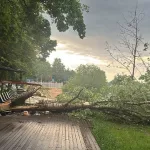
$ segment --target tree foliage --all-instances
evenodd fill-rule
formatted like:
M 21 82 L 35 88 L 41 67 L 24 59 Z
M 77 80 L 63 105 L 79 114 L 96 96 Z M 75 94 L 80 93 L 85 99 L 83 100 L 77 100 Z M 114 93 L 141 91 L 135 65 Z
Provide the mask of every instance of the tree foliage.
M 75 71 L 67 69 L 66 68 L 64 64 L 62 63 L 60 58 L 56 58 L 53 63 L 52 66 L 52 78 L 53 78 L 55 82 L 64 82 L 64 83 L 70 79 L 70 78 L 74 76 L 75 72 Z
M 1 0 L 0 3 L 0 66 L 7 66 L 15 68 L 21 68 L 25 70 L 30 70 L 37 56 L 43 60 L 44 60 L 49 56 L 51 51 L 55 50 L 56 41 L 50 39 L 51 29 L 49 21 L 43 17 L 43 13 L 47 13 L 51 17 L 52 21 L 56 24 L 57 28 L 60 32 L 64 32 L 71 26 L 74 30 L 78 32 L 80 38 L 85 38 L 85 30 L 86 30 L 84 22 L 82 12 L 89 9 L 84 5 L 83 5 L 77 0 L 62 0 L 33 0 Z
M 57 82 L 64 82 L 64 83 L 69 80 L 69 79 L 75 75 L 75 71 L 68 69 L 67 70 L 65 66 L 61 61 L 61 59 L 57 58 L 56 58 L 53 63 L 54 64 L 50 64 L 48 61 L 44 61 L 40 59 L 36 59 L 35 63 L 34 61 L 33 64 L 34 68 L 33 68 L 31 73 L 27 75 L 28 77 L 26 78 L 31 78 L 35 80 L 36 81 L 43 81 L 48 82 L 52 81 Z
M 65 67 L 63 63 L 62 64 L 61 59 L 57 58 L 54 60 L 54 62 L 52 66 L 52 78 L 57 82 L 63 82 L 64 81 L 64 77 Z
M 145 81 L 143 82 L 149 83 L 150 81 L 150 70 L 147 70 L 145 74 L 141 75 L 139 79 Z
M 81 65 L 77 68 L 75 76 L 71 78 L 70 79 L 63 87 L 63 92 L 65 93 L 61 95 L 57 98 L 61 101 L 66 101 L 70 99 L 79 93 L 80 90 L 83 89 L 79 96 L 76 99 L 75 103 L 81 102 L 92 102 L 98 99 L 100 89 L 104 87 L 106 84 L 106 79 L 105 72 L 101 70 L 101 69 L 94 65 Z
M 130 76 L 126 75 L 118 75 L 120 74 L 116 75 L 112 81 L 111 80 L 110 85 L 120 85 L 124 84 L 124 82 L 128 81 L 128 82 L 132 80 Z
M 124 75 L 124 76 L 117 75 L 111 83 L 106 85 L 102 87 L 98 90 L 91 88 L 88 89 L 80 85 L 76 86 L 73 85 L 68 82 L 63 88 L 63 94 L 58 97 L 59 101 L 68 103 L 72 99 L 71 104 L 72 103 L 77 104 L 78 108 L 83 109 L 87 109 L 88 107 L 91 111 L 94 110 L 101 111 L 106 114 L 111 115 L 113 118 L 125 121 L 134 122 L 150 123 L 150 91 L 150 87 L 149 83 L 144 83 L 137 81 L 133 80 L 128 76 Z M 88 105 L 87 105 L 83 103 L 87 103 L 88 101 Z M 82 92 L 80 92 L 81 90 L 82 88 Z
M 40 60 L 36 60 L 34 63 L 34 69 L 33 76 L 35 76 L 37 82 L 38 81 L 50 81 L 50 78 L 52 73 L 52 69 L 50 64 L 49 63 L 49 62 L 42 61 Z
M 99 89 L 100 88 L 106 84 L 106 79 L 105 72 L 103 71 L 98 67 L 94 65 L 80 65 L 76 70 L 76 75 L 71 79 L 69 81 L 66 86 L 70 86 L 68 85 L 75 86 L 79 86 L 84 87 L 88 89 L 92 89 L 93 88 Z

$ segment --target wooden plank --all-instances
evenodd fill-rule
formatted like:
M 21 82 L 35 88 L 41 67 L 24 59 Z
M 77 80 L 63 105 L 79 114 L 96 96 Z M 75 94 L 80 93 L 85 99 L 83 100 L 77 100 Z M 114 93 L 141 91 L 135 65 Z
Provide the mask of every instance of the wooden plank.
M 34 122 L 31 122 L 30 126 L 27 127 L 26 132 L 23 133 L 23 137 L 22 135 L 16 142 L 16 144 L 13 148 L 13 150 L 18 150 L 19 149 L 20 150 L 24 145 L 30 136 L 33 132 L 33 128 L 31 127 L 35 126 Z
M 69 147 L 69 138 L 68 127 L 68 123 L 66 123 L 65 126 L 65 146 L 66 150 L 70 150 Z
M 26 145 L 30 144 L 29 143 L 29 141 L 34 134 L 36 130 L 35 130 L 37 126 L 37 123 L 33 122 L 32 122 L 31 126 L 27 129 L 27 132 L 25 132 L 24 136 L 20 139 L 16 147 L 15 146 L 15 150 L 18 150 L 25 149 Z M 34 126 L 34 131 L 33 129 Z
M 37 146 L 36 150 L 40 150 L 40 149 L 44 150 L 43 145 L 44 145 L 44 141 L 47 137 L 46 133 L 47 134 L 48 123 L 44 121 L 44 122 L 39 123 L 42 125 L 44 129 L 42 133 L 42 134 L 37 142 Z
M 89 142 L 92 148 L 92 149 L 96 150 L 100 150 L 100 149 L 97 143 L 90 130 L 88 128 L 87 131 L 88 129 L 86 136 L 88 140 L 89 138 Z
M 4 143 L 6 144 L 2 147 L 0 148 L 4 149 L 8 149 L 7 150 L 9 149 L 12 150 L 12 148 L 16 145 L 16 141 L 21 137 L 24 132 L 23 128 L 27 128 L 25 127 L 28 126 L 30 123 L 23 125 L 20 126 L 19 130 L 15 131 L 12 136 L 8 136 L 7 143 Z
M 39 150 L 41 146 L 41 142 L 43 141 L 41 141 L 43 138 L 43 136 L 45 132 L 46 126 L 44 123 L 39 123 L 39 126 L 42 126 L 42 129 L 38 136 L 37 141 L 36 139 L 36 144 L 33 149 L 38 150 Z
M 55 149 L 57 149 L 61 147 L 61 146 L 60 143 L 61 145 L 60 139 L 61 133 L 60 135 L 61 130 L 60 126 L 61 128 L 61 122 L 59 120 L 57 123 L 57 129 L 55 133 L 55 139 L 53 144 Z
M 78 146 L 79 150 L 86 150 L 86 147 L 81 133 L 79 126 L 76 126 L 75 131 L 78 143 Z
M 42 135 L 44 131 L 44 126 L 41 125 L 41 123 L 39 123 L 40 128 L 41 127 L 38 133 L 37 134 L 36 139 L 35 137 L 34 142 L 31 148 L 31 150 L 37 150 L 38 149 L 38 145 L 39 141 L 40 140 Z
M 65 149 L 66 148 L 65 145 L 66 138 L 65 133 L 65 123 L 63 121 L 62 126 L 62 136 L 61 145 L 62 149 Z
M 7 124 L 6 125 L 6 126 L 1 129 L 0 134 L 1 140 L 3 136 L 6 136 L 10 131 L 11 133 L 11 131 L 13 128 L 13 124 L 11 123 Z
M 87 122 L 86 121 L 82 121 L 82 124 L 81 122 L 80 126 L 82 133 L 82 135 L 86 144 L 89 149 L 90 150 L 100 150 L 100 148 L 97 143 L 89 128 L 89 126 Z
M 12 127 L 14 128 L 9 132 L 7 134 L 3 132 L 1 132 L 5 135 L 1 136 L 0 141 L 0 148 L 1 150 L 3 145 L 4 146 L 9 139 L 9 137 L 13 136 L 15 132 L 20 130 L 21 129 L 23 125 L 19 123 L 14 127 L 16 128 Z M 7 129 L 6 128 L 6 130 L 7 130 Z
M 7 129 L 7 127 L 11 125 L 11 123 L 1 123 L 0 121 L 0 134 L 2 130 Z
M 77 132 L 76 129 L 76 124 L 73 125 L 74 138 L 74 142 L 75 140 L 77 150 L 80 150 L 81 148 L 79 144 L 79 141 L 78 136 L 76 132 Z
M 33 126 L 34 124 L 34 130 L 32 125 L 31 127 L 32 131 L 30 131 L 28 135 L 24 140 L 23 142 L 22 140 L 22 144 L 20 148 L 19 149 L 19 150 L 23 150 L 28 149 L 28 147 L 32 141 L 32 137 L 35 136 L 36 133 L 38 128 L 38 124 L 39 123 L 35 122 L 34 122 Z
M 54 148 L 55 150 L 54 143 L 55 137 L 55 133 L 57 129 L 57 125 L 54 121 L 53 125 L 53 129 L 50 136 L 51 136 L 51 139 L 49 145 L 49 149 L 53 150 Z
M 9 150 L 14 150 L 20 145 L 18 144 L 22 144 L 20 142 L 23 137 L 25 136 L 25 132 L 29 130 L 26 129 L 29 129 L 27 128 L 31 126 L 31 122 L 27 122 L 29 123 L 25 123 L 24 125 L 20 130 L 19 135 L 17 131 L 15 134 L 15 136 L 13 136 L 11 142 L 9 143 L 10 142 L 6 142 L 8 143 L 7 147 L 4 147 Z
M 32 150 L 32 146 L 33 148 L 36 142 L 37 142 L 37 138 L 39 133 L 42 128 L 42 125 L 41 127 L 37 121 L 36 123 L 37 125 L 35 129 L 34 127 L 35 132 L 33 136 L 32 134 L 32 137 L 28 140 L 30 141 L 28 145 L 26 145 L 26 150 Z M 24 150 L 23 147 L 22 150 Z
M 39 150 L 44 150 L 44 144 L 47 139 L 47 130 L 49 126 L 50 125 L 46 122 L 45 122 L 41 124 L 44 128 L 44 129 L 41 136 L 40 135 L 40 140 L 39 138 L 36 150 L 38 149 Z
M 74 131 L 75 124 L 73 122 L 71 125 L 72 136 L 73 142 L 73 147 L 74 149 L 78 149 L 77 138 L 76 140 L 75 129 Z
M 69 141 L 70 145 L 70 149 L 75 149 L 75 145 L 77 144 L 74 143 L 73 134 L 74 134 L 72 128 L 72 123 L 70 122 L 68 127 L 69 133 L 69 139 L 70 143 Z
M 62 123 L 63 122 L 59 121 L 59 130 L 56 144 L 56 150 L 58 150 L 62 148 L 62 141 L 61 143 L 62 139 Z
M 51 137 L 50 136 L 51 131 L 53 130 L 52 125 L 51 121 L 50 123 L 49 121 L 48 119 L 46 129 L 45 138 L 43 139 L 42 146 L 42 150 L 48 150 L 48 147 L 50 140 Z

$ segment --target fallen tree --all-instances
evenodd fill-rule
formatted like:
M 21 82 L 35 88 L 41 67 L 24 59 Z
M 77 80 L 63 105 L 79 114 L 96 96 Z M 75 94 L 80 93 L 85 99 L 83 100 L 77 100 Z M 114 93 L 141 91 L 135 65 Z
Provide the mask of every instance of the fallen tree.
M 150 121 L 150 91 L 149 93 L 150 86 L 148 83 L 144 83 L 127 79 L 128 80 L 125 79 L 124 81 L 118 84 L 111 84 L 104 87 L 98 91 L 97 90 L 89 89 L 81 87 L 80 89 L 75 87 L 73 91 L 72 89 L 72 93 L 76 93 L 74 97 L 73 95 L 70 101 L 69 98 L 71 92 L 65 93 L 59 97 L 60 101 L 64 103 L 63 106 L 68 106 L 70 107 L 64 107 L 70 111 L 76 110 L 78 109 L 82 110 L 87 108 L 93 111 L 100 111 L 113 117 L 124 120 L 138 122 L 144 122 L 149 123 Z M 88 103 L 85 106 L 84 103 Z M 60 109 L 64 108 L 62 107 L 63 108 L 58 108 Z M 76 105 L 76 107 L 73 106 Z
M 77 104 L 71 104 L 66 107 L 66 105 L 64 108 L 64 104 L 57 103 L 46 106 L 44 104 L 43 106 L 39 105 L 41 106 L 21 106 L 13 107 L 10 109 L 14 112 L 29 111 L 42 111 L 59 112 L 71 112 L 77 110 L 81 110 L 90 109 L 92 111 L 100 111 L 106 114 L 112 115 L 113 117 L 117 117 L 118 119 L 122 119 L 128 121 L 132 121 L 140 123 L 150 123 L 150 115 L 148 114 L 143 114 L 139 112 L 134 111 L 127 109 L 119 108 L 104 106 L 95 106 L 91 105 Z
M 123 106 L 125 107 L 120 107 L 120 105 L 116 106 L 115 104 L 119 102 L 120 101 L 111 101 L 105 100 L 107 101 L 101 100 L 100 100 L 96 102 L 87 104 L 81 103 L 72 104 L 72 102 L 76 101 L 82 93 L 83 89 L 81 89 L 77 94 L 77 95 L 70 100 L 65 103 L 63 103 L 57 102 L 53 103 L 49 101 L 42 101 L 38 104 L 33 106 L 19 106 L 11 108 L 11 110 L 16 112 L 17 111 L 41 111 L 60 112 L 70 112 L 78 110 L 83 110 L 88 109 L 92 111 L 99 111 L 112 116 L 119 119 L 123 120 L 130 121 L 138 123 L 150 123 L 150 111 L 143 112 L 138 110 L 141 110 L 141 105 L 145 105 L 150 107 L 149 103 L 148 101 L 136 103 L 132 103 L 129 101 L 123 102 Z M 129 105 L 127 106 L 125 105 Z M 129 106 L 130 105 L 130 108 Z M 140 108 L 137 108 L 138 107 Z
M 68 81 L 63 87 L 63 93 L 57 97 L 57 102 L 53 103 L 48 101 L 42 101 L 34 107 L 13 107 L 12 110 L 15 111 L 21 111 L 25 110 L 34 111 L 41 111 L 64 112 L 70 112 L 78 110 L 83 110 L 87 109 L 91 111 L 95 111 L 102 112 L 106 114 L 111 115 L 112 118 L 116 119 L 130 121 L 135 122 L 150 123 L 150 84 L 137 81 L 133 80 L 127 76 L 117 76 L 114 81 L 108 84 L 104 84 L 98 87 L 97 81 L 99 76 L 103 75 L 103 73 L 96 72 L 97 68 L 93 69 L 93 66 L 88 66 L 88 70 L 83 68 L 78 71 L 74 78 Z M 92 81 L 88 82 L 90 76 L 94 77 Z M 95 75 L 91 76 L 94 69 Z

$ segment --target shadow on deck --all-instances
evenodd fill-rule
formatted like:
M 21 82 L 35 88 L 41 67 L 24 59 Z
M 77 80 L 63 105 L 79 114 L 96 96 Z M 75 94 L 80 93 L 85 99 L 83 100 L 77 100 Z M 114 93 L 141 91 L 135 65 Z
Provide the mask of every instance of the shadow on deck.
M 87 122 L 74 120 L 68 118 L 67 116 L 63 115 L 51 115 L 47 116 L 32 116 L 28 117 L 18 116 L 12 116 L 0 117 L 0 149 L 9 150 L 100 150 L 89 128 L 89 126 Z

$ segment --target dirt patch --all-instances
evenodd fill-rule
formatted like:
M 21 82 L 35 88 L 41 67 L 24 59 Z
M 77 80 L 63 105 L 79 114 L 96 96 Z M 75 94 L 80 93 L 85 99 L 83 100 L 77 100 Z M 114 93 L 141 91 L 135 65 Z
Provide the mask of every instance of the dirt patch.
M 42 88 L 37 92 L 40 92 L 40 95 L 47 98 L 52 99 L 56 99 L 57 96 L 61 94 L 62 94 L 62 89 L 58 88 Z
M 49 90 L 52 100 L 54 98 L 55 99 L 58 95 L 62 94 L 62 90 L 63 89 L 53 88 Z

